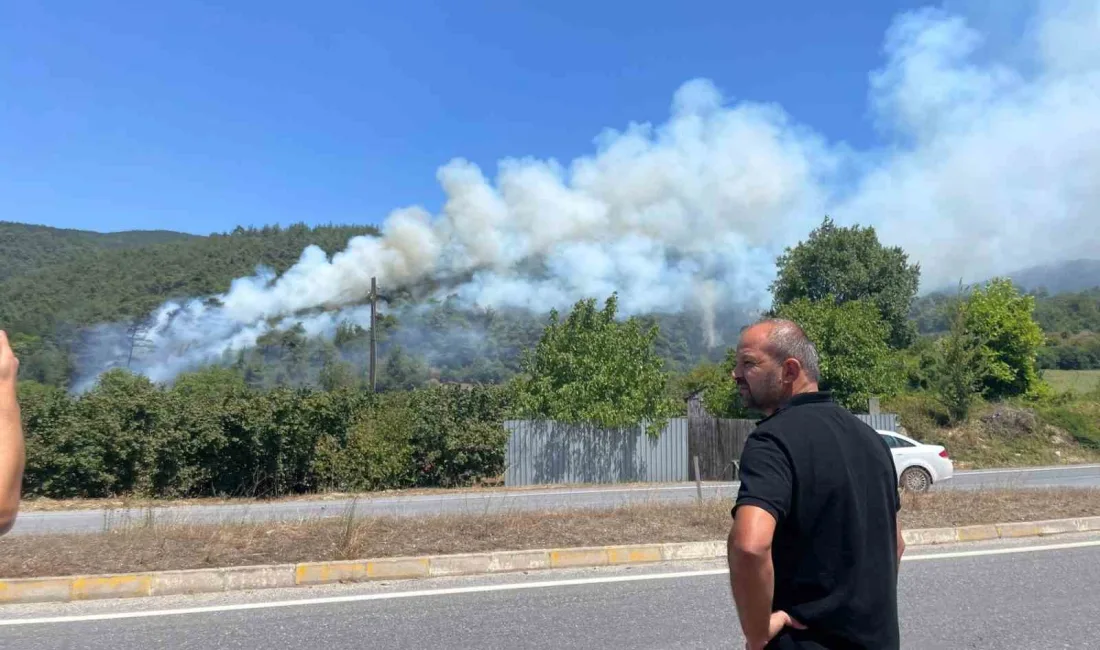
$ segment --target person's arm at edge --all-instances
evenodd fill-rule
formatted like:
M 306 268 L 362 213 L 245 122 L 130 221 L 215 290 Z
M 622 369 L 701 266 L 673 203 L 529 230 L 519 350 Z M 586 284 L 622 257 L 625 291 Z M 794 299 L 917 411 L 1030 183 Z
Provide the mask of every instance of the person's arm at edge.
M 898 516 L 901 510 L 902 504 L 900 491 L 900 487 L 895 487 L 894 493 L 895 499 L 896 533 L 897 543 L 897 569 L 899 573 L 903 555 L 906 549 L 901 520 Z
M 897 544 L 897 556 L 899 571 L 903 555 L 906 548 L 900 519 L 896 524 Z
M 17 387 L 18 361 L 11 349 L 5 332 L 0 331 L 0 535 L 6 534 L 14 525 L 19 510 L 25 461 L 25 445 L 17 396 Z
M 762 648 L 771 638 L 769 632 L 774 591 L 774 571 L 771 552 L 776 523 L 772 514 L 762 508 L 751 505 L 742 505 L 737 510 L 728 540 L 727 551 L 731 587 L 741 625 L 749 648 Z

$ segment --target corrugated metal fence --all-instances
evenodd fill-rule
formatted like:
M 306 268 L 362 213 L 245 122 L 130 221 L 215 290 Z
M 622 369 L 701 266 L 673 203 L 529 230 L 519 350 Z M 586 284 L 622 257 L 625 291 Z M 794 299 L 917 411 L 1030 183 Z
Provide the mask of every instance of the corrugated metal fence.
M 755 421 L 699 417 L 671 419 L 658 437 L 650 438 L 641 426 L 618 429 L 603 429 L 588 425 L 572 425 L 551 421 L 514 420 L 503 423 L 509 434 L 506 457 L 505 486 L 521 486 L 563 483 L 673 482 L 695 480 L 692 456 L 699 456 L 701 480 L 731 480 L 736 478 L 735 466 L 749 434 L 755 426 Z M 895 430 L 898 422 L 895 414 L 857 415 L 875 429 Z
M 856 417 L 878 430 L 896 431 L 899 423 L 897 414 L 887 413 L 880 413 L 875 415 L 857 414 Z
M 551 421 L 508 421 L 503 424 L 510 431 L 506 459 L 505 484 L 511 486 L 568 483 L 673 482 L 687 480 L 688 448 L 687 418 L 670 419 L 659 437 L 649 437 L 641 426 L 618 429 L 601 429 L 593 426 L 568 424 Z

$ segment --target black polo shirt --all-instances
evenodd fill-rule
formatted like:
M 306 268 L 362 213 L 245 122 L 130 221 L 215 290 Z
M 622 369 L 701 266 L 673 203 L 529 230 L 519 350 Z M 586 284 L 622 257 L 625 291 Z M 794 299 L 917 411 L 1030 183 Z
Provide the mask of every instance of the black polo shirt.
M 756 505 L 771 513 L 778 522 L 772 548 L 775 587 L 772 610 L 783 610 L 810 628 L 803 632 L 787 629 L 768 648 L 857 648 L 892 649 L 900 646 L 897 606 L 897 561 L 896 516 L 901 504 L 891 450 L 876 431 L 833 401 L 828 392 L 799 394 L 776 413 L 760 421 L 744 447 L 740 468 L 741 485 L 734 510 L 742 505 Z

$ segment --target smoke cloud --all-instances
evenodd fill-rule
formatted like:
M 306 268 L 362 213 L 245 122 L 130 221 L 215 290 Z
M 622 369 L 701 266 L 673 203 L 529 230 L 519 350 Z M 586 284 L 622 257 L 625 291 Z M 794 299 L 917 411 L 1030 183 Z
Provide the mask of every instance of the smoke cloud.
M 384 220 L 381 237 L 357 237 L 331 259 L 313 246 L 280 278 L 266 272 L 236 280 L 225 295 L 164 306 L 153 315 L 146 375 L 162 381 L 189 367 L 255 344 L 258 335 L 303 321 L 308 331 L 327 335 L 342 318 L 364 324 L 363 302 L 375 275 L 383 288 L 440 281 L 468 305 L 546 310 L 618 291 L 622 313 L 699 311 L 705 331 L 715 336 L 714 314 L 723 310 L 766 307 L 777 253 L 801 239 L 828 213 L 838 222 L 874 225 L 884 243 L 902 245 L 922 267 L 924 287 L 978 280 L 1032 263 L 1098 255 L 1100 242 L 1100 2 L 1082 0 L 1050 0 L 1034 6 L 1020 52 L 1002 60 L 984 47 L 983 34 L 963 17 L 933 8 L 899 15 L 884 37 L 884 65 L 869 73 L 869 104 L 884 145 L 875 151 L 854 151 L 815 132 L 773 104 L 744 101 L 730 105 L 708 79 L 689 80 L 673 94 L 668 120 L 661 125 L 635 124 L 599 135 L 594 153 L 567 163 L 521 157 L 500 161 L 495 179 L 467 160 L 453 159 L 437 171 L 447 201 L 438 215 L 415 206 L 396 210 Z
M 925 287 L 935 288 L 958 280 L 977 281 L 1029 265 L 1100 255 L 1100 3 L 1086 0 L 1051 0 L 1038 5 L 1021 40 L 1025 49 L 1022 63 L 1016 67 L 995 60 L 984 62 L 983 35 L 959 17 L 933 9 L 900 16 L 886 35 L 887 64 L 871 76 L 871 104 L 879 124 L 898 144 L 862 178 L 853 194 L 833 209 L 839 220 L 876 224 L 882 239 L 903 246 L 922 266 Z

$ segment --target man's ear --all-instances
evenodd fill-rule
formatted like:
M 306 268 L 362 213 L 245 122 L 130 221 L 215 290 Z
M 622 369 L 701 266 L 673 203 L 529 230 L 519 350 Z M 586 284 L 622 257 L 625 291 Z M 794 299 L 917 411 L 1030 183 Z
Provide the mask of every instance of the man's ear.
M 802 370 L 800 362 L 797 359 L 789 358 L 784 361 L 782 368 L 783 376 L 783 381 L 786 383 L 794 383 L 800 375 Z

